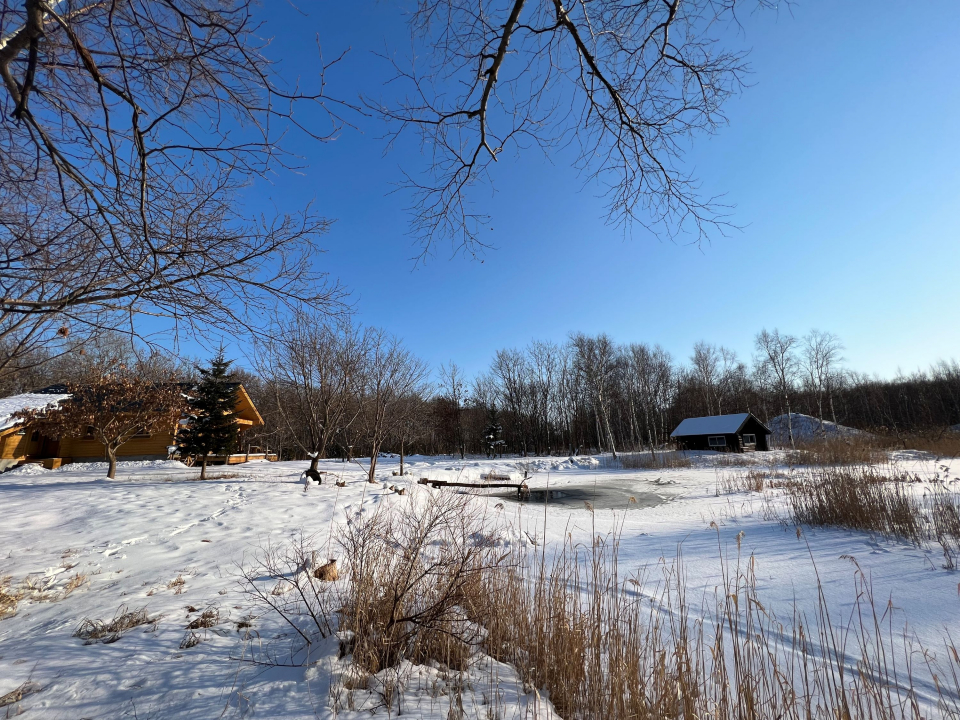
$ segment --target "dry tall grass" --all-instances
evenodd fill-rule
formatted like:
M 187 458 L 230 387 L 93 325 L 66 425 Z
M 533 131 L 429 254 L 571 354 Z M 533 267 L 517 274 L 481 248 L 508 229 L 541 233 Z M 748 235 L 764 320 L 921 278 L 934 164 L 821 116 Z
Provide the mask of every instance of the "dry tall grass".
M 489 631 L 483 647 L 492 655 L 515 666 L 530 685 L 546 690 L 561 716 L 589 720 L 611 718 L 699 718 L 764 720 L 768 718 L 913 718 L 956 715 L 960 710 L 960 655 L 948 638 L 945 655 L 921 654 L 921 663 L 912 662 L 919 649 L 906 635 L 893 630 L 889 609 L 878 611 L 862 572 L 856 569 L 857 601 L 852 618 L 832 617 L 821 595 L 812 620 L 799 611 L 780 621 L 757 594 L 752 559 L 725 570 L 722 590 L 698 607 L 691 605 L 680 561 L 665 570 L 663 580 L 651 587 L 643 578 L 619 576 L 616 537 L 597 538 L 590 547 L 568 544 L 550 560 L 542 552 L 538 558 L 517 558 L 519 564 L 485 575 L 486 604 L 481 620 Z M 927 688 L 929 694 L 922 698 L 919 687 Z
M 654 456 L 647 452 L 623 453 L 618 456 L 620 467 L 624 469 L 659 469 L 682 468 L 690 467 L 692 463 L 686 454 L 676 451 L 660 451 Z
M 146 607 L 130 611 L 122 604 L 110 621 L 84 619 L 73 635 L 82 639 L 89 645 L 99 642 L 109 644 L 117 641 L 127 632 L 136 627 L 144 625 L 156 625 L 160 618 L 159 616 L 149 616 Z
M 814 439 L 796 442 L 796 448 L 787 452 L 784 463 L 793 466 L 856 465 L 881 464 L 887 461 L 888 457 L 885 448 L 888 444 L 876 436 L 856 436 L 845 438 L 834 438 Z

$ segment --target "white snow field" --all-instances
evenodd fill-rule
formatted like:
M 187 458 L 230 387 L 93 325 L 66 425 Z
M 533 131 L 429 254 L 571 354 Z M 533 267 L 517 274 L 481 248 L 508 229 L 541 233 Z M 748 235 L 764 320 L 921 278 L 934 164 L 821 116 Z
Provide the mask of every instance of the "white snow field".
M 175 462 L 120 463 L 117 480 L 104 479 L 104 465 L 70 465 L 52 472 L 30 467 L 0 474 L 0 574 L 14 585 L 27 579 L 37 592 L 21 601 L 15 615 L 0 620 L 0 697 L 20 687 L 33 691 L 0 711 L 28 718 L 351 718 L 389 716 L 382 703 L 360 699 L 353 708 L 335 708 L 332 700 L 345 668 L 334 637 L 307 668 L 281 658 L 278 666 L 251 664 L 251 645 L 292 632 L 279 617 L 264 613 L 241 588 L 238 569 L 261 547 L 315 535 L 319 549 L 326 549 L 334 524 L 357 510 L 392 509 L 439 491 L 417 485 L 417 478 L 475 481 L 487 473 L 532 474 L 530 488 L 567 492 L 555 502 L 518 504 L 500 492 L 472 500 L 503 519 L 502 543 L 561 543 L 568 532 L 575 540 L 621 528 L 620 565 L 624 574 L 675 560 L 681 547 L 689 597 L 712 592 L 721 584 L 720 554 L 737 555 L 737 535 L 742 533 L 742 556 L 755 556 L 758 597 L 781 617 L 790 618 L 794 608 L 814 614 L 820 578 L 829 608 L 840 621 L 855 606 L 854 558 L 870 581 L 879 604 L 893 607 L 892 627 L 909 629 L 930 652 L 943 653 L 945 635 L 960 636 L 960 573 L 945 569 L 942 551 L 934 543 L 920 547 L 863 533 L 836 529 L 805 529 L 801 536 L 771 514 L 777 498 L 754 493 L 717 494 L 718 475 L 729 471 L 730 456 L 702 452 L 689 467 L 658 470 L 619 470 L 606 458 L 459 459 L 414 457 L 407 462 L 412 474 L 396 478 L 397 459 L 384 457 L 378 464 L 379 485 L 368 484 L 358 463 L 322 462 L 320 468 L 346 480 L 345 487 L 334 487 L 331 476 L 305 493 L 299 477 L 307 462 L 256 463 L 211 469 L 208 481 L 195 481 L 198 471 Z M 462 684 L 464 718 L 487 718 L 489 696 L 499 696 L 499 718 L 548 718 L 553 715 L 548 698 L 523 685 L 511 668 L 479 656 Z M 439 720 L 454 716 L 443 685 L 452 680 L 434 667 L 411 668 L 402 715 Z M 153 622 L 133 628 L 113 642 L 87 644 L 73 634 L 84 619 L 111 620 L 121 607 L 146 610 Z M 891 455 L 891 463 L 931 481 L 937 474 L 956 490 L 960 464 L 919 454 Z M 199 632 L 200 644 L 181 650 L 188 623 L 210 607 L 219 611 L 219 624 Z M 776 452 L 738 457 L 743 463 L 770 464 L 784 457 Z M 87 579 L 69 593 L 68 584 L 78 573 Z M 403 495 L 388 490 L 387 484 L 407 488 Z M 593 513 L 581 501 L 592 493 Z M 923 494 L 925 481 L 911 487 Z

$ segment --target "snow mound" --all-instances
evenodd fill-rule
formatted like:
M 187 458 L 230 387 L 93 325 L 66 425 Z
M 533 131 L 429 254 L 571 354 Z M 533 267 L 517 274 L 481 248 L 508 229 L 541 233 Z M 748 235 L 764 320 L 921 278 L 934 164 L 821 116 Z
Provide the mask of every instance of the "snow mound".
M 18 466 L 7 471 L 5 474 L 19 476 L 27 476 L 42 475 L 50 472 L 41 465 L 33 463 L 29 463 Z
M 539 458 L 532 460 L 518 462 L 517 466 L 521 471 L 525 469 L 535 472 L 539 472 L 580 469 L 589 469 L 597 466 L 601 463 L 596 457 L 588 456 L 569 456 L 571 457 L 553 459 L 551 458 Z
M 55 405 L 61 401 L 70 397 L 69 394 L 27 393 L 0 399 L 0 430 L 4 430 L 16 425 L 20 422 L 12 416 L 20 411 L 40 409 Z
M 789 417 L 792 425 L 794 439 L 804 441 L 827 437 L 827 438 L 865 436 L 870 434 L 858 429 L 825 421 L 821 432 L 821 422 L 815 417 L 799 413 L 791 413 Z M 772 439 L 775 444 L 789 444 L 788 414 L 784 414 L 771 419 L 767 424 L 772 433 Z
M 170 469 L 182 470 L 188 468 L 185 464 L 176 460 L 142 460 L 138 461 L 119 461 L 117 464 L 117 470 L 138 470 L 149 469 L 153 470 Z M 78 470 L 89 471 L 93 471 L 108 470 L 110 464 L 106 462 L 86 462 L 73 464 L 63 465 L 54 472 L 74 472 Z

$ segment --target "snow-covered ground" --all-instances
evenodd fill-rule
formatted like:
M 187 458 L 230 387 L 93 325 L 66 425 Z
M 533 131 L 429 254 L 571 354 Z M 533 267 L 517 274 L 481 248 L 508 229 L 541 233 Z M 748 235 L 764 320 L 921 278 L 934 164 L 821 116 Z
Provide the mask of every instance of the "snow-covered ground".
M 259 666 L 248 662 L 252 645 L 291 631 L 277 616 L 262 614 L 239 584 L 239 570 L 259 548 L 311 535 L 325 547 L 334 524 L 358 509 L 391 508 L 440 491 L 417 485 L 417 479 L 476 481 L 488 473 L 529 476 L 531 488 L 565 491 L 574 499 L 596 495 L 592 514 L 582 503 L 518 504 L 501 491 L 472 501 L 502 520 L 504 543 L 560 543 L 568 532 L 576 539 L 620 528 L 620 564 L 624 574 L 674 559 L 681 548 L 690 598 L 721 585 L 720 553 L 736 554 L 737 534 L 742 533 L 742 554 L 755 556 L 758 593 L 768 607 L 788 618 L 793 607 L 815 608 L 818 576 L 830 607 L 838 618 L 854 606 L 853 557 L 869 577 L 877 601 L 895 608 L 894 626 L 908 625 L 926 647 L 942 650 L 945 633 L 960 634 L 960 573 L 944 569 L 942 551 L 843 530 L 807 529 L 801 536 L 772 517 L 769 503 L 758 493 L 717 494 L 718 479 L 732 456 L 706 453 L 695 456 L 691 467 L 660 470 L 621 470 L 606 458 L 455 459 L 414 457 L 407 460 L 411 475 L 393 476 L 399 461 L 386 457 L 377 464 L 382 484 L 367 484 L 357 463 L 323 462 L 320 467 L 347 482 L 336 488 L 332 477 L 305 493 L 299 478 L 307 463 L 259 463 L 210 469 L 211 479 L 196 482 L 198 471 L 175 462 L 121 463 L 116 481 L 103 478 L 105 467 L 73 464 L 52 472 L 32 467 L 0 474 L 0 577 L 27 578 L 48 599 L 22 602 L 15 616 L 0 620 L 0 696 L 28 682 L 40 690 L 19 702 L 24 718 L 171 718 L 258 717 L 262 718 L 371 717 L 374 704 L 332 711 L 331 682 L 341 670 L 335 639 L 318 652 L 319 662 L 310 666 Z M 460 681 L 466 717 L 485 717 L 487 697 L 500 694 L 499 718 L 547 717 L 550 703 L 522 685 L 510 667 L 477 667 L 465 678 L 452 678 L 433 668 L 416 668 L 419 692 L 408 698 L 403 714 L 414 718 L 447 718 L 451 702 L 444 686 Z M 156 621 L 129 631 L 115 642 L 86 644 L 73 634 L 84 618 L 110 620 L 122 605 L 131 610 L 145 608 Z M 938 464 L 915 453 L 892 457 L 893 462 L 930 480 L 937 472 L 956 488 L 960 462 Z M 209 607 L 219 611 L 220 624 L 199 633 L 200 644 L 181 650 L 188 623 Z M 756 465 L 776 463 L 780 453 L 759 453 L 736 458 Z M 79 573 L 87 580 L 67 594 L 67 583 Z M 403 496 L 389 489 L 389 484 L 407 489 Z

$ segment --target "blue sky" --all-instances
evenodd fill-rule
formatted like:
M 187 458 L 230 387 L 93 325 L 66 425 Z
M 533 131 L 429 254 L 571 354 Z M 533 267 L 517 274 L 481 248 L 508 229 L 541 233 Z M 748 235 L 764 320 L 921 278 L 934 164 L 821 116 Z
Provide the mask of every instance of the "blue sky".
M 532 339 L 563 341 L 569 331 L 607 332 L 620 342 L 658 342 L 684 360 L 698 339 L 729 346 L 749 358 L 754 334 L 764 327 L 801 335 L 813 327 L 838 333 L 845 343 L 849 367 L 886 376 L 927 366 L 939 358 L 960 357 L 960 221 L 955 211 L 960 197 L 960 87 L 955 74 L 960 62 L 960 3 L 935 0 L 918 8 L 900 3 L 851 1 L 839 3 L 798 2 L 788 10 L 746 15 L 742 43 L 751 48 L 752 86 L 725 107 L 730 123 L 714 136 L 699 136 L 687 158 L 709 192 L 724 192 L 744 230 L 699 247 L 659 240 L 637 227 L 630 236 L 604 222 L 604 202 L 594 187 L 585 187 L 564 152 L 547 159 L 535 153 L 503 158 L 494 176 L 496 193 L 477 197 L 491 219 L 490 241 L 497 247 L 478 261 L 454 257 L 443 246 L 428 264 L 415 268 L 403 193 L 390 194 L 403 168 L 418 168 L 418 150 L 412 140 L 385 154 L 381 125 L 369 118 L 328 144 L 296 143 L 307 164 L 303 174 L 282 176 L 254 187 L 251 202 L 284 208 L 310 200 L 336 223 L 322 243 L 329 250 L 316 262 L 350 288 L 360 321 L 389 329 L 434 366 L 453 359 L 471 374 L 486 367 L 496 348 L 524 346 Z M 282 67 L 308 76 L 317 32 L 328 57 L 349 46 L 351 52 L 330 78 L 334 94 L 380 96 L 390 68 L 373 53 L 407 44 L 402 12 L 395 1 L 318 2 L 301 5 L 299 16 L 289 4 L 269 3 L 264 11 Z

